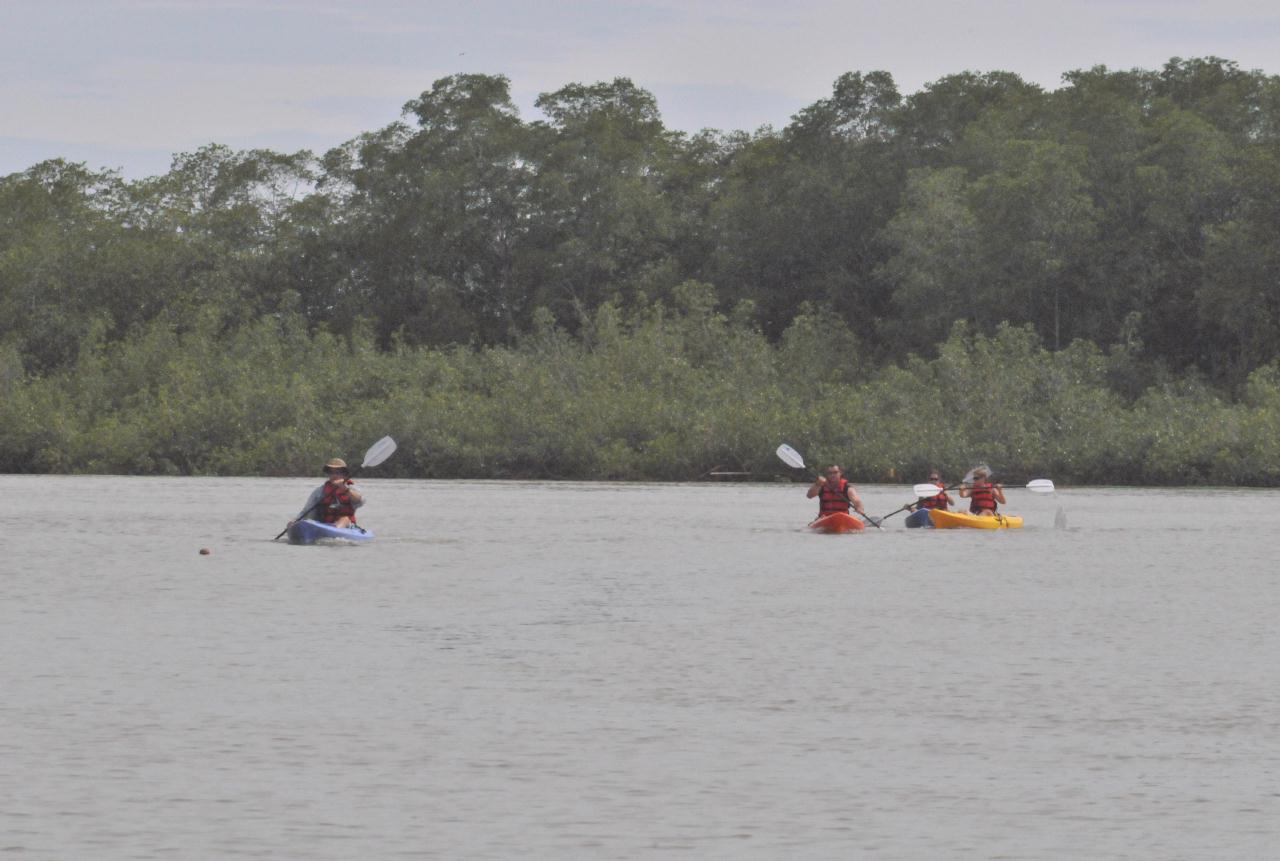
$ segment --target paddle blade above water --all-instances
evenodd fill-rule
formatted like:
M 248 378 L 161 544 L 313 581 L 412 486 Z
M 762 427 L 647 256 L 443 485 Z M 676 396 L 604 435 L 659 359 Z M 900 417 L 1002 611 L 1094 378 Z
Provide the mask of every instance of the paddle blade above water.
M 1038 493 L 1050 493 L 1055 491 L 1054 483 L 1048 479 L 1034 479 L 1027 484 L 1026 488 L 1031 491 Z
M 394 453 L 397 447 L 396 442 L 389 436 L 385 436 L 372 445 L 366 453 L 361 467 L 366 468 L 376 466 L 382 463 Z
M 792 447 L 784 443 L 780 445 L 776 451 L 777 456 L 785 463 L 790 466 L 795 468 L 802 469 L 806 468 L 803 457 Z
M 918 498 L 927 498 L 937 495 L 943 491 L 943 489 L 934 484 L 926 483 L 914 485 L 913 492 Z

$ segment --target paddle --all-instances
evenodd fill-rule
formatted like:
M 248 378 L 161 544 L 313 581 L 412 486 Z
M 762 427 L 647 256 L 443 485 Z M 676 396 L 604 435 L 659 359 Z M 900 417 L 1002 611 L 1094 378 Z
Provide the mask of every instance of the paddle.
M 386 460 L 395 452 L 397 445 L 393 438 L 385 436 L 372 445 L 365 454 L 362 462 L 357 469 L 362 469 L 376 467 Z M 321 504 L 317 502 L 308 509 L 294 521 L 305 519 Z M 288 527 L 272 539 L 277 540 L 288 532 Z M 348 480 L 353 475 L 354 471 L 348 474 Z
M 917 499 L 882 517 L 881 522 L 896 514 L 909 509 L 924 499 L 959 488 L 963 484 L 972 481 L 974 472 L 980 469 L 986 470 L 990 474 L 989 468 L 981 464 L 971 469 L 959 483 L 941 488 L 931 483 L 921 483 L 913 486 L 913 491 L 916 495 Z
M 1025 485 L 1008 487 L 1001 484 L 1002 489 L 1025 489 L 1037 493 L 1050 493 L 1055 491 L 1055 485 L 1051 479 L 1033 479 Z M 981 469 L 985 471 L 989 479 L 994 478 L 994 472 L 985 465 L 979 465 L 970 470 L 962 479 L 961 484 L 971 484 L 975 472 Z M 917 485 L 914 489 L 918 489 L 921 485 Z M 960 485 L 955 485 L 949 490 Z
M 1034 479 L 1021 487 L 1035 493 L 1051 493 L 1055 491 L 1055 487 L 1052 481 L 1048 479 Z M 969 471 L 963 479 L 962 484 L 968 484 L 972 482 L 975 473 L 979 470 L 985 471 L 988 481 L 994 478 L 994 472 L 984 464 L 980 464 Z M 1000 489 L 1020 489 L 1016 487 L 1007 487 L 999 484 Z M 997 513 L 995 516 L 999 518 L 1004 516 Z
M 776 451 L 777 456 L 790 467 L 805 470 L 815 477 L 815 479 L 819 477 L 817 473 L 807 467 L 801 454 L 786 443 L 780 445 Z M 861 514 L 864 520 L 877 528 L 882 528 L 876 518 Z
M 896 514 L 906 510 L 923 500 L 941 493 L 958 488 L 961 484 L 957 484 L 942 488 L 930 483 L 921 483 L 913 486 L 912 491 L 917 496 L 916 500 L 880 518 L 881 522 Z M 1050 493 L 1055 491 L 1054 483 L 1048 479 L 1035 479 L 1024 485 L 1025 489 L 1037 493 Z M 1019 487 L 1006 487 L 1003 489 L 1019 489 Z M 972 479 L 972 473 L 965 477 Z
M 923 500 L 955 488 L 959 486 L 958 484 L 950 487 L 940 488 L 936 484 L 928 483 L 922 483 L 913 486 L 912 490 L 917 496 L 916 500 L 905 505 L 881 518 L 881 522 L 896 514 L 909 509 Z

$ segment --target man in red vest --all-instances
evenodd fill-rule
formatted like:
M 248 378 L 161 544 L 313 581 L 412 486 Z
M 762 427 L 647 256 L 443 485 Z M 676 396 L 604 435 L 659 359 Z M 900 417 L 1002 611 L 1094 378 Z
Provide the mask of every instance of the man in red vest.
M 819 497 L 820 506 L 819 517 L 838 512 L 848 513 L 850 506 L 865 518 L 866 514 L 856 489 L 843 477 L 841 468 L 836 464 L 827 468 L 825 476 L 819 476 L 807 492 L 807 498 Z
M 296 520 L 303 519 L 307 517 L 342 528 L 355 525 L 355 510 L 363 505 L 365 500 L 362 494 L 355 490 L 347 464 L 341 458 L 333 458 L 323 466 L 327 481 L 311 493 L 304 508 Z M 289 521 L 290 526 L 296 521 Z

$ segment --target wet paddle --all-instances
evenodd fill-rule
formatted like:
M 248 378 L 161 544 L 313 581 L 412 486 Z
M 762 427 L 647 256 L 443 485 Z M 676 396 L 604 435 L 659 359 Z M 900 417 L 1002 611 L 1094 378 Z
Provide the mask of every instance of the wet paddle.
M 941 488 L 934 484 L 926 483 L 913 485 L 912 492 L 916 494 L 917 499 L 880 518 L 881 522 L 896 514 L 909 509 L 924 499 L 955 489 L 965 482 Z M 1048 479 L 1035 479 L 1024 485 L 1025 489 L 1037 493 L 1050 493 L 1055 491 L 1054 483 Z M 1020 489 L 1017 487 L 1007 487 L 1003 489 Z M 972 472 L 966 477 L 972 479 Z
M 387 460 L 396 451 L 397 443 L 389 436 L 385 436 L 370 447 L 366 453 L 361 464 L 357 469 L 363 469 L 375 467 Z M 321 504 L 318 502 L 293 521 L 305 519 Z M 288 526 L 272 540 L 277 540 L 288 532 Z M 354 473 L 353 472 L 348 475 L 349 480 Z
M 964 484 L 971 482 L 975 471 L 981 469 L 985 470 L 990 474 L 989 468 L 984 464 L 980 464 L 969 471 L 960 482 L 941 488 L 931 483 L 923 483 L 914 485 L 912 491 L 916 494 L 917 499 L 880 518 L 881 522 L 898 513 L 905 511 L 918 504 L 924 499 L 959 488 Z
M 881 522 L 898 513 L 905 511 L 918 504 L 922 501 L 931 497 L 959 487 L 958 484 L 950 487 L 940 488 L 938 485 L 930 483 L 922 483 L 913 486 L 912 491 L 918 498 L 914 501 L 906 504 L 894 511 L 880 518 Z

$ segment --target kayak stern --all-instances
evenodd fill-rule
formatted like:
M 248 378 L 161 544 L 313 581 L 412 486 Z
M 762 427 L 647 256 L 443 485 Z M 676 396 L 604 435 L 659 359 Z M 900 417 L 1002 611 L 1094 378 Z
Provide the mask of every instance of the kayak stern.
M 934 528 L 969 528 L 986 529 L 1021 528 L 1023 524 L 1023 518 L 1019 516 L 1011 516 L 999 514 L 992 516 L 980 516 L 962 512 L 944 511 L 935 509 L 930 511 L 930 517 Z

